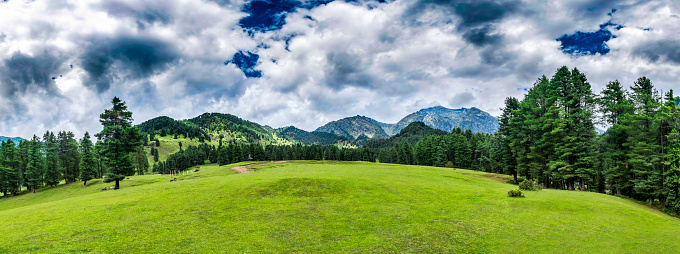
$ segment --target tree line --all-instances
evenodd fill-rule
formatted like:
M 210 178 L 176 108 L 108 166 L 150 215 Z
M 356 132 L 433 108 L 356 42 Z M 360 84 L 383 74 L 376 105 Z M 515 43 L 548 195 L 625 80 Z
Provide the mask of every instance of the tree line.
M 57 133 L 47 131 L 41 139 L 34 135 L 31 140 L 22 140 L 17 144 L 10 139 L 0 144 L 0 191 L 5 196 L 13 196 L 21 192 L 23 188 L 33 192 L 44 186 L 56 186 L 62 182 L 66 184 L 82 180 L 85 187 L 89 180 L 102 178 L 107 182 L 116 182 L 116 187 L 119 187 L 118 182 L 128 176 L 137 173 L 141 174 L 150 167 L 145 153 L 142 147 L 142 136 L 138 129 L 131 125 L 132 119 L 132 114 L 120 99 L 114 96 L 112 109 L 107 109 L 100 117 L 100 121 L 105 126 L 103 131 L 95 135 L 99 139 L 94 143 L 89 133 L 85 132 L 81 139 L 77 140 L 72 132 L 61 131 Z
M 680 196 L 678 192 L 679 164 L 678 155 L 680 119 L 672 89 L 662 95 L 645 76 L 637 79 L 628 90 L 618 81 L 610 81 L 599 95 L 594 93 L 585 75 L 575 68 L 571 70 L 563 66 L 549 79 L 544 76 L 538 79 L 522 100 L 507 97 L 500 121 L 502 168 L 505 173 L 540 180 L 545 187 L 570 190 L 591 191 L 625 196 L 648 202 L 651 206 L 656 199 L 664 206 L 680 211 Z M 608 126 L 606 133 L 598 135 L 594 126 L 598 123 Z

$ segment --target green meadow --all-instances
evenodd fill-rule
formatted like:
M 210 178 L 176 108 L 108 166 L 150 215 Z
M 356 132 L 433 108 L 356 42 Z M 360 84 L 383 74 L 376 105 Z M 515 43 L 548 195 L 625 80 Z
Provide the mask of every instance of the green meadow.
M 252 173 L 238 174 L 230 168 L 238 164 L 219 166 L 213 164 L 202 166 L 199 171 L 176 176 L 160 175 L 133 176 L 121 182 L 121 190 L 101 190 L 113 184 L 94 180 L 82 188 L 82 182 L 59 186 L 0 200 L 0 253 L 374 253 L 674 253 L 680 250 L 680 220 L 629 200 L 597 193 L 548 189 L 526 193 L 524 198 L 508 198 L 507 191 L 517 187 L 504 183 L 506 176 L 459 169 L 358 162 L 295 161 L 254 167 Z

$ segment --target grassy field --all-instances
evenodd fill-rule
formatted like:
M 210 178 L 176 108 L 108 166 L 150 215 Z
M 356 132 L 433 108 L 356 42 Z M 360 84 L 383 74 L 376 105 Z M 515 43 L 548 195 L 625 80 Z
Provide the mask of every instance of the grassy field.
M 680 249 L 680 220 L 628 200 L 595 193 L 552 190 L 525 193 L 525 198 L 507 198 L 507 191 L 515 187 L 501 182 L 505 177 L 466 170 L 354 162 L 324 162 L 305 161 L 258 166 L 253 173 L 237 174 L 227 166 L 206 165 L 197 172 L 173 177 L 159 175 L 135 176 L 122 182 L 121 190 L 100 190 L 111 185 L 95 181 L 86 188 L 79 183 L 44 189 L 39 192 L 0 200 L 0 253 L 44 252 L 49 253 L 142 253 L 147 252 L 170 253 L 329 253 L 402 253 L 406 252 L 431 253 L 471 252 L 478 253 L 673 253 Z

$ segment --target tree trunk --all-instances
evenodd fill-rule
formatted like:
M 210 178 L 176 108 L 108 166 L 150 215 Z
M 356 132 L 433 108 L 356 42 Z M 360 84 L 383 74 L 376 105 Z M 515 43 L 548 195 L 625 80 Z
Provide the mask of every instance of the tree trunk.
M 514 183 L 517 184 L 518 184 L 517 179 L 517 171 L 513 171 Z
M 87 180 L 85 180 L 84 183 L 83 187 L 86 187 L 86 184 Z
M 649 199 L 649 205 L 652 206 L 653 204 L 654 199 L 655 198 L 651 197 Z
M 116 180 L 115 183 L 114 191 L 115 190 L 119 189 L 119 180 Z
M 567 180 L 567 186 L 569 187 L 567 187 L 569 191 L 573 191 L 574 189 L 574 181 L 572 180 Z
M 32 189 L 32 193 L 35 193 L 36 189 L 34 186 Z
M 617 186 L 616 189 L 617 195 L 621 195 L 621 192 L 620 187 Z
M 584 179 L 582 176 L 580 179 L 580 191 L 585 191 L 585 188 Z

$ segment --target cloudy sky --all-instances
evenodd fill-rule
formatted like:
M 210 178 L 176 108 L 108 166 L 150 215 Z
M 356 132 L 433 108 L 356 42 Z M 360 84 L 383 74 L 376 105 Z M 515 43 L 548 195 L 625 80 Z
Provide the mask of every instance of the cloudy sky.
M 395 122 L 407 114 L 422 108 L 439 105 L 452 108 L 476 107 L 498 116 L 505 96 L 521 97 L 540 75 L 551 76 L 559 66 L 576 67 L 586 74 L 595 91 L 599 92 L 607 82 L 616 79 L 629 87 L 637 77 L 645 75 L 651 79 L 659 90 L 680 89 L 680 3 L 668 1 L 456 0 L 321 1 L 163 0 L 144 1 L 130 0 L 0 0 L 0 135 L 29 137 L 46 131 L 71 130 L 79 136 L 85 131 L 98 132 L 101 128 L 97 118 L 114 95 L 122 98 L 133 112 L 136 124 L 162 114 L 181 120 L 207 112 L 222 112 L 274 127 L 293 125 L 309 131 L 332 120 L 359 114 L 385 122 Z

